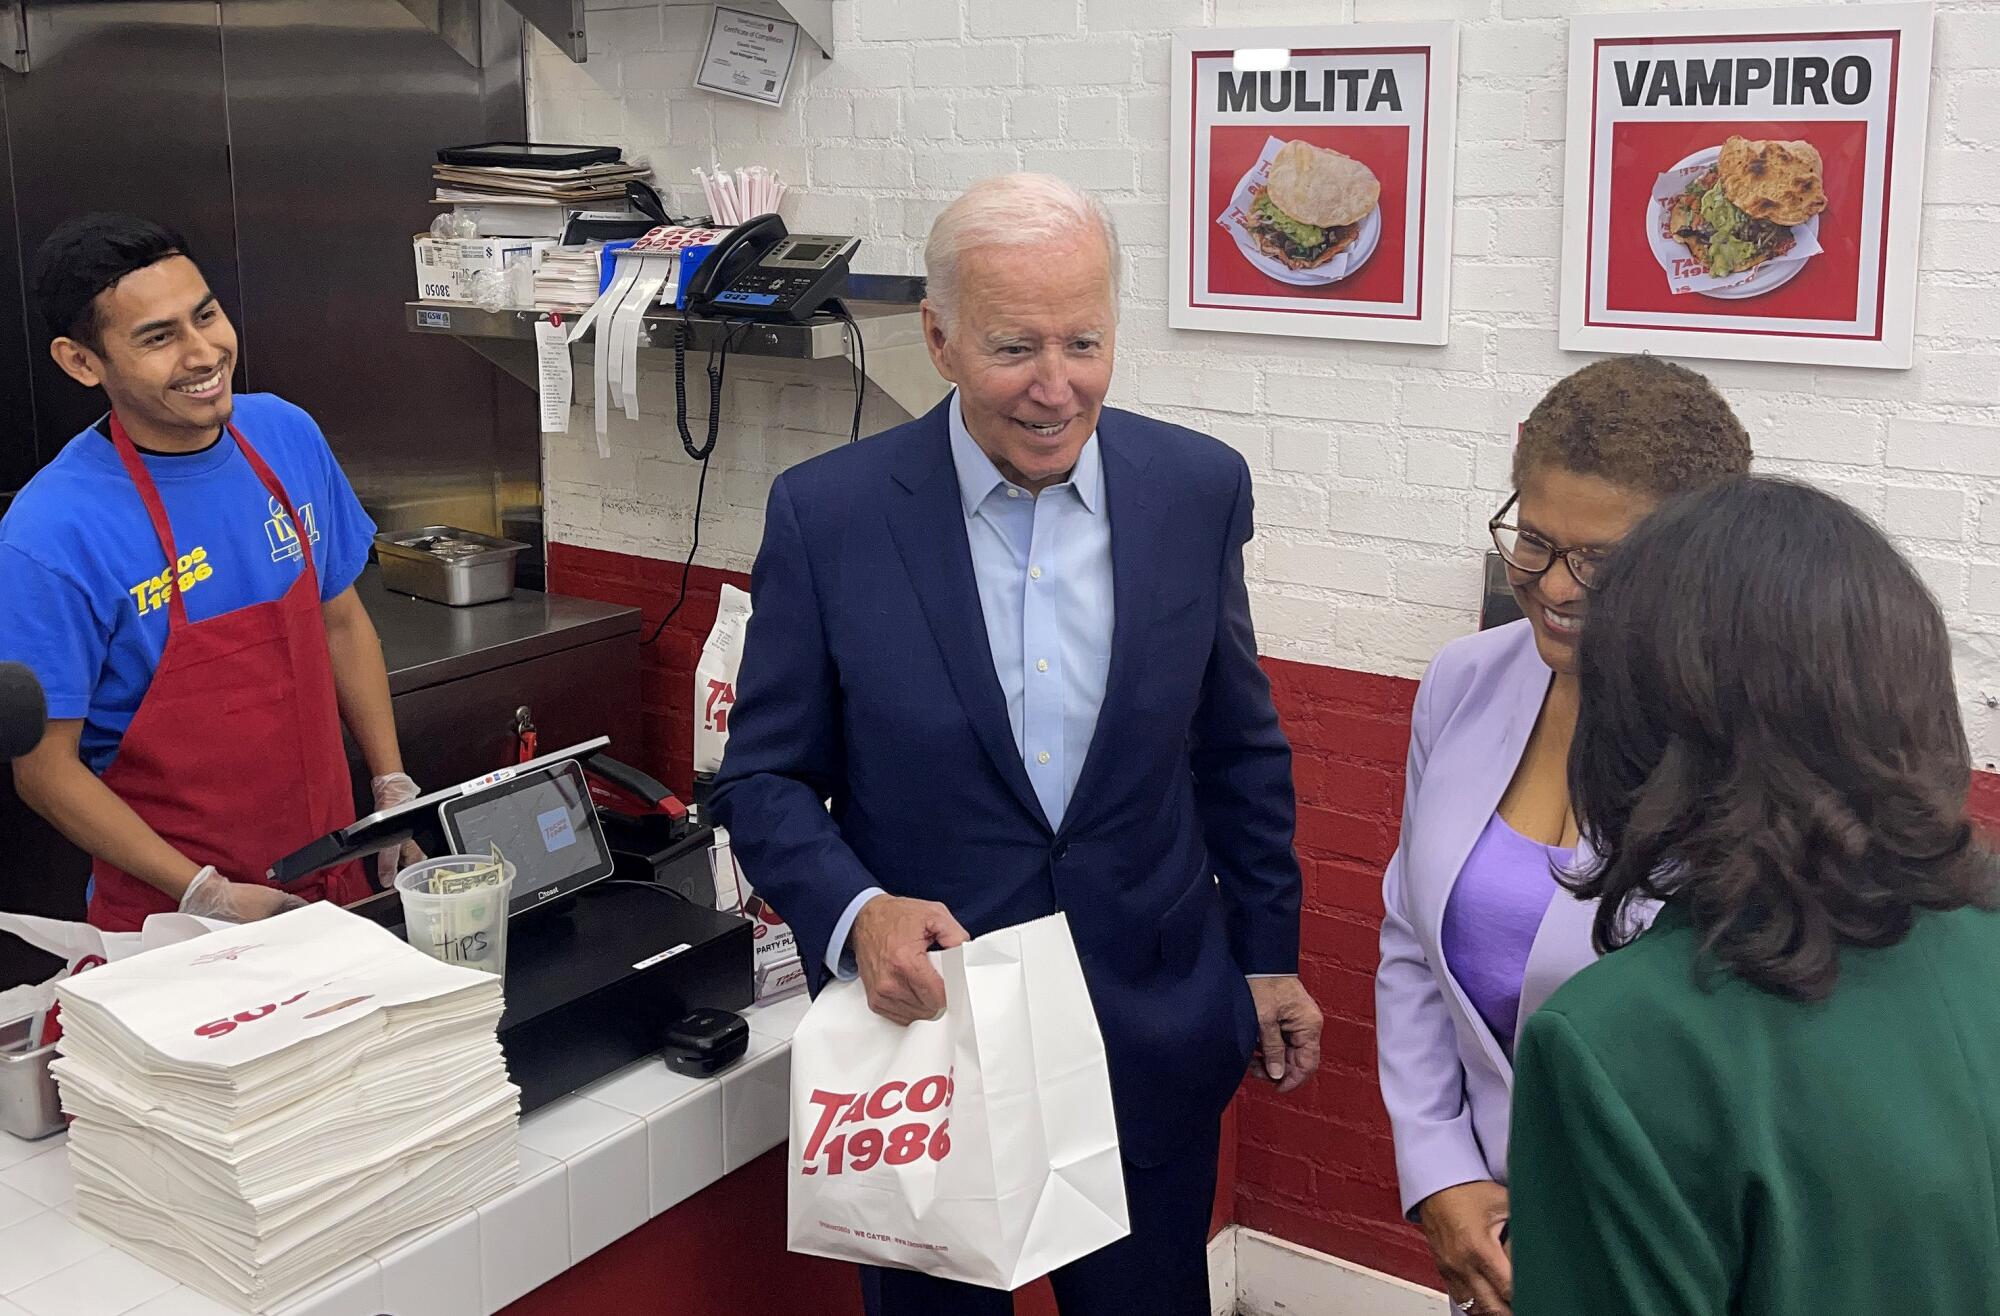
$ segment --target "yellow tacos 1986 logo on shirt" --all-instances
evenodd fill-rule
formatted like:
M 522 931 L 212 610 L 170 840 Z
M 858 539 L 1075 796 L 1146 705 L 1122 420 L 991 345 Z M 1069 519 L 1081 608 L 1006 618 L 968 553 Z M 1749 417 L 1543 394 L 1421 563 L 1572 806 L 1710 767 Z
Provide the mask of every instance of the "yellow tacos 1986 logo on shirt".
M 170 597 L 170 582 L 174 582 L 174 572 L 164 571 L 145 580 L 127 590 L 134 599 L 139 613 L 143 616 L 166 606 Z M 184 594 L 198 584 L 211 578 L 214 570 L 204 546 L 198 546 L 189 553 L 181 556 L 177 564 L 178 575 L 177 586 Z

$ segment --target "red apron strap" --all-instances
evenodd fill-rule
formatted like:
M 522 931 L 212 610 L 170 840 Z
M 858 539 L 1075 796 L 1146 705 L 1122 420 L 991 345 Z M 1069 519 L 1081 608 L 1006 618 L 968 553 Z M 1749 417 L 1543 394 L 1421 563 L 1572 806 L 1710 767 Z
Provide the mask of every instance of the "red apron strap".
M 179 558 L 167 514 L 155 483 L 114 409 L 109 416 L 112 442 L 119 457 L 141 498 L 166 558 L 167 568 L 170 630 L 186 626 L 188 621 L 178 582 Z
M 119 456 L 142 499 L 168 562 L 170 627 L 185 626 L 188 621 L 179 586 L 179 557 L 162 499 L 138 451 L 114 410 L 110 416 L 111 437 Z M 319 589 L 309 527 L 305 526 L 278 477 L 232 421 L 226 429 L 270 495 L 281 505 L 303 554 L 303 571 L 311 581 L 315 595 Z

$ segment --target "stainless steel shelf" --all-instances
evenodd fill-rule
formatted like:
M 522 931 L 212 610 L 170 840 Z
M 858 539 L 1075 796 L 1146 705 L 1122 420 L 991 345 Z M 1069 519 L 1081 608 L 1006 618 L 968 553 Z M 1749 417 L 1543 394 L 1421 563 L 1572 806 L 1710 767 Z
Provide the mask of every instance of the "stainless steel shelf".
M 661 312 L 644 317 L 642 347 L 671 349 L 684 326 L 689 332 L 689 348 L 706 352 L 729 334 L 731 352 L 803 360 L 844 358 L 848 351 L 848 329 L 843 322 L 823 314 L 804 324 L 771 324 Z M 471 304 L 414 301 L 406 303 L 406 325 L 411 331 L 467 338 L 500 339 L 533 342 L 535 324 L 549 317 L 543 310 L 487 311 Z M 849 309 L 863 333 L 868 353 L 922 342 L 921 316 L 915 306 L 850 300 Z
M 705 354 L 728 338 L 731 353 L 800 361 L 847 360 L 850 352 L 848 326 L 824 313 L 805 324 L 772 324 L 661 312 L 643 317 L 642 349 L 670 351 L 685 328 L 688 350 Z M 868 379 L 912 417 L 923 414 L 944 397 L 949 387 L 933 368 L 923 341 L 921 314 L 913 301 L 871 301 L 848 297 L 845 301 L 863 336 Z M 538 377 L 533 356 L 534 325 L 550 316 L 540 309 L 488 311 L 467 303 L 406 301 L 406 326 L 411 332 L 457 337 L 532 388 Z

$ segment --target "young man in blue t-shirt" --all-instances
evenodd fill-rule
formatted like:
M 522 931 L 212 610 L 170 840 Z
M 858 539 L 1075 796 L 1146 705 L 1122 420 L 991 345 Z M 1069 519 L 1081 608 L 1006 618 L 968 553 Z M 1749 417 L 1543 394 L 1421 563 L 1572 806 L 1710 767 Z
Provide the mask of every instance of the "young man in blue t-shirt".
M 20 796 L 94 859 L 91 920 L 103 928 L 136 928 L 148 913 L 177 909 L 243 921 L 263 917 L 299 902 L 262 879 L 269 863 L 355 817 L 339 727 L 350 730 L 371 769 L 378 808 L 417 796 L 402 766 L 380 641 L 352 585 L 364 566 L 375 529 L 307 413 L 272 395 L 232 395 L 237 335 L 178 235 L 143 220 L 100 213 L 64 223 L 37 253 L 31 283 L 58 365 L 81 384 L 104 389 L 110 409 L 25 486 L 0 524 L 0 658 L 30 665 L 46 688 L 50 721 L 43 743 L 13 766 Z M 349 901 L 367 893 L 367 881 L 351 868 L 302 884 L 301 895 Z

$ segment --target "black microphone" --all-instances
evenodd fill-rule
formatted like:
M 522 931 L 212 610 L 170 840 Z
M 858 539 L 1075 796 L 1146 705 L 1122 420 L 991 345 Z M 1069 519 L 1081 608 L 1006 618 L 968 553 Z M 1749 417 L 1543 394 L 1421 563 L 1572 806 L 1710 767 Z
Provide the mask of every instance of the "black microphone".
M 13 759 L 29 754 L 41 742 L 46 726 L 46 701 L 42 687 L 30 668 L 17 662 L 0 662 L 0 758 Z

